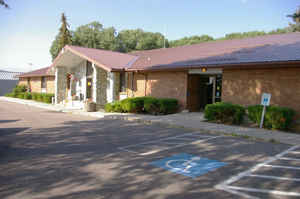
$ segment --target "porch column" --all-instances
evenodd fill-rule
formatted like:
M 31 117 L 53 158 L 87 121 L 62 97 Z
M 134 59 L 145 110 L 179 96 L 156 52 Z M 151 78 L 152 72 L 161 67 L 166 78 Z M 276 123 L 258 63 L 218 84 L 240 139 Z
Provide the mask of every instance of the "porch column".
M 54 95 L 55 99 L 55 104 L 58 104 L 58 68 L 56 68 L 55 71 L 55 97 Z
M 112 72 L 107 72 L 107 96 L 106 94 L 107 98 L 107 103 L 110 103 L 114 101 L 114 84 L 115 74 Z
M 93 62 L 92 64 L 93 72 L 93 84 L 92 82 L 93 88 L 92 87 L 93 91 L 93 95 L 92 93 L 93 98 L 93 102 L 97 103 L 97 95 L 98 83 L 97 79 L 98 73 L 96 66 Z

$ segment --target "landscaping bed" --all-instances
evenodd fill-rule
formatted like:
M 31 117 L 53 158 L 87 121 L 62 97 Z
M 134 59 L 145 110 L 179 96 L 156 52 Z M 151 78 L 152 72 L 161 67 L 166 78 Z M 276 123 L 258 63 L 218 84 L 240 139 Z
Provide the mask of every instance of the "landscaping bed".
M 10 93 L 5 94 L 6 97 L 10 97 L 17 98 L 21 99 L 32 100 L 36 101 L 50 104 L 52 103 L 52 99 L 54 96 L 54 94 L 39 93 L 35 93 L 27 92 L 27 87 L 23 85 L 18 85 L 13 89 L 14 90 Z
M 207 121 L 226 124 L 233 125 L 239 125 L 249 127 L 258 127 L 260 123 L 263 107 L 262 105 L 254 105 L 246 107 L 239 105 L 228 103 L 223 102 L 219 102 L 214 104 L 210 104 L 205 107 L 204 117 L 208 120 Z M 292 129 L 294 116 L 296 112 L 289 108 L 277 106 L 272 105 L 267 107 L 266 110 L 263 127 L 268 129 L 277 130 L 291 131 Z
M 143 97 L 138 97 L 134 98 L 129 98 L 111 103 L 107 103 L 105 106 L 105 111 L 108 112 L 130 113 L 143 113 L 155 115 L 163 115 L 175 113 L 178 111 L 178 101 L 177 99 L 167 98 L 163 98 Z

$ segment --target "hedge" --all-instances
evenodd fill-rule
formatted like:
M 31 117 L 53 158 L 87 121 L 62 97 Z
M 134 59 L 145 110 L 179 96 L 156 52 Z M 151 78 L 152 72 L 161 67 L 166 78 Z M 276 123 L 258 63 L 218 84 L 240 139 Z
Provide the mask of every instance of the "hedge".
M 12 93 L 8 93 L 4 96 L 17 98 L 30 100 L 30 99 L 41 102 L 48 103 L 52 103 L 52 97 L 54 97 L 54 94 L 39 93 L 35 93 L 25 92 L 27 91 L 27 87 L 23 85 L 18 85 L 13 89 Z
M 282 130 L 286 130 L 290 128 L 292 123 L 293 118 L 295 114 L 294 110 L 293 110 L 289 108 L 276 106 L 267 106 L 266 111 L 264 119 L 264 127 L 266 128 Z M 263 107 L 262 105 L 255 105 L 251 106 L 248 106 L 247 111 L 248 109 L 248 116 L 251 121 L 257 124 L 260 124 Z
M 204 117 L 209 121 L 213 121 L 217 122 L 233 124 L 241 124 L 243 121 L 246 110 L 243 106 L 233 104 L 229 103 L 221 102 L 217 102 L 217 103 L 206 105 L 204 113 Z
M 164 98 L 142 97 L 138 97 L 134 98 L 129 98 L 119 101 L 111 103 L 106 104 L 105 107 L 105 111 L 108 112 L 116 112 L 135 113 L 147 113 L 156 115 L 159 114 L 169 114 L 177 112 L 178 108 L 178 101 L 175 99 Z

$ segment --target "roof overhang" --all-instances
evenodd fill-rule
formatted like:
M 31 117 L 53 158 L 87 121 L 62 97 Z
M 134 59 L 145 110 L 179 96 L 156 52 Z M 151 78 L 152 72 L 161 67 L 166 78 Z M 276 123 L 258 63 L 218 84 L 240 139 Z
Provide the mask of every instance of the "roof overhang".
M 212 64 L 207 64 L 187 65 L 171 65 L 173 64 L 166 65 L 162 65 L 144 68 L 141 69 L 137 68 L 132 68 L 126 69 L 126 71 L 131 72 L 145 72 L 166 71 L 185 71 L 193 69 L 211 68 L 220 69 L 242 68 L 268 68 L 289 67 L 300 67 L 300 60 L 291 60 L 287 61 L 275 61 L 255 62 L 236 63 L 232 63 Z
M 70 46 L 65 46 L 61 51 L 57 57 L 56 57 L 51 66 L 51 68 L 54 67 L 71 67 L 79 65 L 82 62 L 86 60 L 91 62 L 95 64 L 99 67 L 109 72 L 115 71 L 119 71 L 122 69 L 113 69 L 106 66 L 102 64 L 95 60 L 91 59 L 91 58 L 84 55 L 69 47 Z

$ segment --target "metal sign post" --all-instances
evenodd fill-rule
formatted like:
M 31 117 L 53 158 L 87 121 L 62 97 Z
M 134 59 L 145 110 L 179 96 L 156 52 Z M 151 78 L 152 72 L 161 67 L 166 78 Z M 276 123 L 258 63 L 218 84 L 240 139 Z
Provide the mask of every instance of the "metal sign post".
M 266 106 L 269 106 L 271 97 L 271 94 L 267 93 L 263 93 L 261 101 L 261 105 L 263 105 L 263 109 L 261 118 L 260 127 L 261 129 L 263 126 L 264 121 L 264 117 L 266 110 Z

